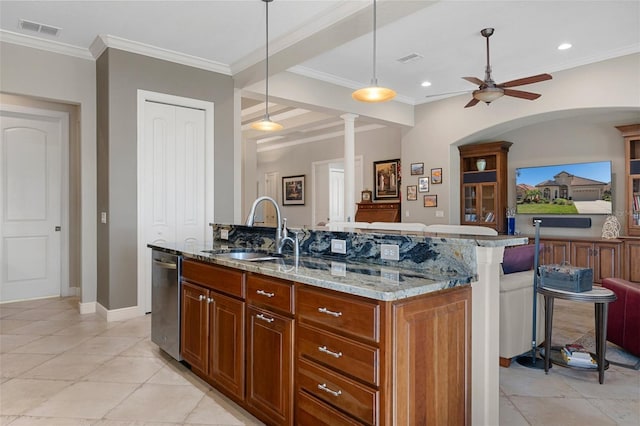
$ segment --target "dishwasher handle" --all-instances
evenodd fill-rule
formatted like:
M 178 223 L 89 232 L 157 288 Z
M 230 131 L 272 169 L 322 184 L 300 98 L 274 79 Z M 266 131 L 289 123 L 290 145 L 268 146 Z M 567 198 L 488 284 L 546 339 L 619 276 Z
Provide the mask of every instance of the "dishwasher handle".
M 169 269 L 173 270 L 177 269 L 177 265 L 176 263 L 172 263 L 164 262 L 157 260 L 153 259 L 153 264 L 160 267 L 164 269 Z

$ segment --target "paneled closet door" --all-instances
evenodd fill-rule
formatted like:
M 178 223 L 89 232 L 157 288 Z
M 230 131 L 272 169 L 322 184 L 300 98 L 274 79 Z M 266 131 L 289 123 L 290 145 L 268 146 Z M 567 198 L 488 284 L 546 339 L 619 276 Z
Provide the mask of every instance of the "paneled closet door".
M 205 114 L 203 110 L 147 101 L 145 107 L 144 156 L 144 193 L 139 195 L 144 213 L 144 227 L 145 243 L 153 243 L 204 244 L 207 230 L 205 203 L 206 194 L 205 121 Z M 144 303 L 147 311 L 151 308 L 150 282 Z M 151 270 L 151 256 L 144 260 L 149 264 L 147 270 Z

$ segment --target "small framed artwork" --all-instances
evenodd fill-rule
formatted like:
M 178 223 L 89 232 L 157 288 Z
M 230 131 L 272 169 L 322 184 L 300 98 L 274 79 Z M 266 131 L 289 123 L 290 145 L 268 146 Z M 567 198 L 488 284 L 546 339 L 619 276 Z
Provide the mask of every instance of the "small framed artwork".
M 416 201 L 417 199 L 417 185 L 410 185 L 408 186 L 407 187 L 407 200 L 410 201 Z
M 400 169 L 400 160 L 398 159 L 392 160 L 378 161 L 374 162 L 374 171 L 373 175 L 375 180 L 374 185 L 374 199 L 392 199 L 399 198 L 399 187 L 400 179 L 399 175 Z
M 300 175 L 298 176 L 290 176 L 282 178 L 283 205 L 305 205 L 305 175 Z
M 437 195 L 424 195 L 424 202 L 423 206 L 426 207 L 437 207 Z
M 429 190 L 429 179 L 428 177 L 418 178 L 418 188 L 419 192 L 428 192 Z
M 423 175 L 424 173 L 424 163 L 411 163 L 410 167 L 411 173 L 411 175 Z
M 442 168 L 432 168 L 431 171 L 431 183 L 434 184 L 442 184 Z

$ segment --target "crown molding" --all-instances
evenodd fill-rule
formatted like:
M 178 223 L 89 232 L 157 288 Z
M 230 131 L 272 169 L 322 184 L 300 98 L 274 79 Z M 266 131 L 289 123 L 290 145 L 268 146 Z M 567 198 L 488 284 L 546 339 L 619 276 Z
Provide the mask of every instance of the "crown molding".
M 288 69 L 287 71 L 310 78 L 355 90 L 362 88 L 362 83 L 338 77 L 334 75 L 302 66 L 295 66 Z M 398 95 L 392 100 L 411 105 L 416 105 L 416 100 L 410 97 Z
M 0 41 L 37 49 L 66 55 L 88 60 L 92 60 L 94 59 L 89 50 L 87 49 L 51 40 L 35 37 L 5 30 L 0 30 Z
M 229 66 L 219 62 L 208 60 L 194 56 L 133 41 L 110 35 L 99 35 L 89 48 L 96 60 L 107 48 L 112 48 L 142 55 L 197 68 L 227 75 L 231 75 L 231 70 Z
M 257 147 L 256 151 L 257 153 L 286 148 L 293 146 L 334 138 L 344 135 L 344 130 L 337 131 L 316 136 L 283 142 L 281 143 L 275 143 L 271 145 L 262 147 L 259 145 L 269 142 L 261 142 L 257 139 Z M 368 124 L 354 129 L 354 133 L 358 133 L 383 128 L 386 126 L 379 124 Z M 265 138 L 268 139 L 274 140 L 271 138 Z

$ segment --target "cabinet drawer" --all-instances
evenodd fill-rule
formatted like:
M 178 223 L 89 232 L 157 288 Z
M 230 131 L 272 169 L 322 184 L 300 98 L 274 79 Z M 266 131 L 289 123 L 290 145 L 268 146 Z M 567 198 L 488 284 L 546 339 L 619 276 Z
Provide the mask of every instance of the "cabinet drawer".
M 377 424 L 376 411 L 378 404 L 379 392 L 308 361 L 299 359 L 297 379 L 298 393 L 302 390 L 352 415 L 368 424 Z
M 233 296 L 244 298 L 244 273 L 239 271 L 203 263 L 186 260 L 182 262 L 182 274 L 184 279 Z
M 308 358 L 368 383 L 378 386 L 379 382 L 378 366 L 379 362 L 379 350 L 377 349 L 310 326 L 299 325 L 297 331 L 297 357 L 302 358 Z
M 304 392 L 299 392 L 297 396 L 296 411 L 296 425 L 301 426 L 352 426 L 361 425 L 361 423 L 354 420 Z
M 292 282 L 250 274 L 247 278 L 247 301 L 251 302 L 254 304 L 270 307 L 288 313 L 293 313 L 293 295 L 292 297 L 293 286 Z
M 317 323 L 324 327 L 330 328 L 342 333 L 347 333 L 377 342 L 379 341 L 379 314 L 380 309 L 377 304 L 366 302 L 361 299 L 331 292 L 328 290 L 318 291 L 305 286 L 297 286 L 297 308 L 299 318 Z

